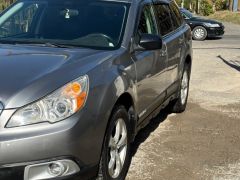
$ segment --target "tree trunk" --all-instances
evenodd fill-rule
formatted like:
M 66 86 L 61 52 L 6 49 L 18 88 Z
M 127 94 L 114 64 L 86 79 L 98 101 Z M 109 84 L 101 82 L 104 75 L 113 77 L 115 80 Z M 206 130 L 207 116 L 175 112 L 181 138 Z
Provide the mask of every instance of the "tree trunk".
M 232 11 L 233 11 L 233 0 L 229 0 L 229 10 Z
M 199 11 L 199 0 L 196 0 L 196 12 L 198 15 Z
M 184 0 L 182 0 L 181 5 L 182 8 L 184 8 L 184 4 L 185 4 Z

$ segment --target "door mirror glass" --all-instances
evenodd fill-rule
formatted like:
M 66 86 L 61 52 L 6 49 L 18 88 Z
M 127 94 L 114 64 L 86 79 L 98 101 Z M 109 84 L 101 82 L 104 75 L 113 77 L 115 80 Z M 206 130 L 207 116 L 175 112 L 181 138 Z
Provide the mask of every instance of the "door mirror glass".
M 162 40 L 160 36 L 151 34 L 143 34 L 140 36 L 140 40 L 137 48 L 135 49 L 138 50 L 154 50 L 161 49 L 162 47 Z

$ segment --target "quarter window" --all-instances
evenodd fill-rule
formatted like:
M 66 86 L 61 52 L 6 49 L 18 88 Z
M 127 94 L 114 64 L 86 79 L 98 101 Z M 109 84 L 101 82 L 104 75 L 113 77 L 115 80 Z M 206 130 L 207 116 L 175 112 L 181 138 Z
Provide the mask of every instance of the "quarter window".
M 170 11 L 169 7 L 166 5 L 159 4 L 155 4 L 156 17 L 158 22 L 158 27 L 159 25 L 160 32 L 162 36 L 166 35 L 172 31 L 173 30 L 171 18 Z

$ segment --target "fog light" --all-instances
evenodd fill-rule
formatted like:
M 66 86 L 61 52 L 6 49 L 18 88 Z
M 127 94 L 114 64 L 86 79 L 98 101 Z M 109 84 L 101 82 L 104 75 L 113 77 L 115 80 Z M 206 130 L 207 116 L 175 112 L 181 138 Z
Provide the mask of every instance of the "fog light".
M 53 162 L 55 163 L 51 163 L 49 166 L 49 173 L 55 176 L 60 176 L 64 173 L 66 169 L 62 163 L 58 162 Z
M 30 165 L 26 167 L 25 166 L 24 176 L 24 180 L 40 180 L 51 179 L 57 177 L 62 177 L 72 175 L 79 172 L 80 170 L 79 166 L 73 161 L 71 160 L 66 160 L 60 160 L 49 162 L 37 164 Z

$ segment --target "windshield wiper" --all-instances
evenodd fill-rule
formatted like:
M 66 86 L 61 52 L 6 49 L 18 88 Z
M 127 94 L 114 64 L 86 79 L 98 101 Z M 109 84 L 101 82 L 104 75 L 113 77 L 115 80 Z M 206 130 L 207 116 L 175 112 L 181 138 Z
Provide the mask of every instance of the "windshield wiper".
M 41 42 L 25 41 L 18 41 L 10 40 L 0 39 L 0 44 L 11 44 L 15 45 L 22 44 L 32 45 L 39 46 L 49 47 L 64 48 L 74 48 L 78 46 L 72 45 L 68 45 L 55 43 L 49 42 Z
M 19 42 L 21 43 L 17 42 L 17 44 L 25 44 L 32 45 L 41 46 L 48 47 L 63 48 L 74 48 L 74 46 L 61 44 L 49 42 L 29 42 L 25 41 L 27 42 Z
M 41 43 L 39 44 L 43 45 L 47 47 L 51 47 L 64 48 L 74 48 L 74 46 L 62 44 L 54 43 L 47 42 L 45 43 Z

